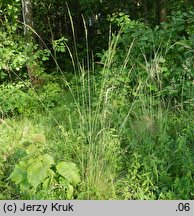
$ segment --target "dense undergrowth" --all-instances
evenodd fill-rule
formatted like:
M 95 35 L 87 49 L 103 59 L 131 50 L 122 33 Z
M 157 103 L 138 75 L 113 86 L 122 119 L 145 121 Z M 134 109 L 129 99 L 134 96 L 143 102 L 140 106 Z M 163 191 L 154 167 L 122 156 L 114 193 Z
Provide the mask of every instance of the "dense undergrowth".
M 31 87 L 30 82 L 20 79 L 13 83 L 3 83 L 0 87 L 0 110 L 2 119 L 0 123 L 0 199 L 193 199 L 194 195 L 194 84 L 193 51 L 193 25 L 185 25 L 194 21 L 191 17 L 193 11 L 181 18 L 185 23 L 184 29 L 176 26 L 172 22 L 161 29 L 152 29 L 140 22 L 132 21 L 126 16 L 122 14 L 118 17 L 114 17 L 112 21 L 117 23 L 121 27 L 121 31 L 111 39 L 108 50 L 101 54 L 101 64 L 91 69 L 86 69 L 78 64 L 78 71 L 67 81 L 63 72 L 54 79 L 49 76 L 44 77 L 46 81 L 43 85 Z M 187 37 L 181 35 L 182 30 L 187 32 Z M 8 64 L 7 59 L 3 58 L 4 63 Z M 18 59 L 21 68 L 23 63 Z M 10 46 L 5 44 L 4 49 Z M 1 70 L 4 69 L 1 62 Z

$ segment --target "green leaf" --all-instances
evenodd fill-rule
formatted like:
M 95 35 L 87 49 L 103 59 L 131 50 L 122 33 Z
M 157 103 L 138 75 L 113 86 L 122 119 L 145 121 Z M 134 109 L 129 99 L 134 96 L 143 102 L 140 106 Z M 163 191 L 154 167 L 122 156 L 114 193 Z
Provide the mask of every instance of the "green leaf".
M 45 179 L 42 185 L 42 189 L 44 190 L 51 189 L 50 187 L 56 183 L 55 181 L 56 181 L 54 177 L 55 177 L 55 172 L 51 169 L 49 169 L 48 172 L 48 178 Z
M 19 184 L 26 179 L 27 174 L 26 171 L 26 164 L 23 162 L 19 162 L 19 164 L 16 164 L 15 168 L 14 169 L 14 170 L 9 177 L 9 179 L 10 179 L 14 182 L 16 183 L 14 184 Z
M 26 153 L 29 154 L 31 154 L 35 152 L 36 150 L 36 148 L 34 144 L 31 144 L 31 146 L 30 144 L 26 150 Z
M 55 164 L 54 163 L 54 161 L 53 157 L 48 154 L 46 154 L 44 155 L 39 157 L 40 161 L 41 159 L 44 167 L 49 167 L 50 169 L 51 165 Z
M 77 184 L 80 182 L 80 178 L 78 169 L 77 168 L 76 164 L 72 163 L 64 162 L 60 162 L 56 167 L 57 171 L 60 175 L 66 179 L 71 183 L 76 185 Z
M 31 186 L 27 180 L 26 178 L 26 180 L 21 182 L 19 186 L 20 186 L 20 190 L 23 192 L 28 191 L 29 193 L 29 190 L 30 186 Z
M 70 200 L 73 198 L 74 189 L 72 185 L 69 185 L 67 191 L 67 199 Z
M 43 56 L 42 59 L 44 61 L 48 60 L 49 58 L 45 56 Z
M 46 178 L 43 183 L 42 188 L 44 190 L 48 190 L 50 186 L 50 178 Z
M 43 182 L 48 175 L 48 167 L 43 166 L 43 163 L 41 161 L 37 161 L 31 165 L 27 170 L 28 176 L 27 174 L 27 178 L 30 184 L 35 188 L 37 188 L 38 185 Z
M 35 134 L 32 139 L 34 143 L 38 143 L 45 144 L 46 143 L 46 139 L 44 135 L 42 134 Z

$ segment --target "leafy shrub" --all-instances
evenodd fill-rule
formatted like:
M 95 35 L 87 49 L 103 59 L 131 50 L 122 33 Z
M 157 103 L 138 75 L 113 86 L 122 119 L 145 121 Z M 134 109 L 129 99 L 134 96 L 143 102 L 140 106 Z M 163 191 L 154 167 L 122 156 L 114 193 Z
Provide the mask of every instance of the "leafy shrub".
M 193 57 L 193 44 L 192 40 L 193 36 L 193 28 L 192 28 L 194 21 L 192 17 L 193 12 L 191 11 L 188 13 L 183 13 L 178 12 L 170 18 L 175 21 L 168 23 L 164 23 L 163 29 L 156 26 L 154 30 L 142 22 L 130 20 L 127 15 L 122 14 L 122 13 L 117 16 L 113 16 L 110 21 L 117 24 L 121 29 L 119 33 L 115 36 L 113 36 L 113 42 L 109 50 L 104 53 L 101 60 L 107 65 L 110 59 L 110 63 L 111 71 L 119 70 L 122 74 L 117 77 L 114 81 L 119 80 L 124 77 L 127 83 L 124 87 L 130 86 L 134 91 L 128 91 L 128 95 L 133 97 L 136 91 L 141 86 L 141 91 L 148 92 L 157 97 L 171 100 L 171 103 L 185 103 L 193 98 L 193 82 L 194 78 Z M 119 64 L 123 61 L 123 65 Z M 136 94 L 137 97 L 142 96 Z
M 56 83 L 48 83 L 44 85 L 37 91 L 37 96 L 39 101 L 47 108 L 53 108 L 62 105 L 64 101 L 62 100 L 61 100 L 63 92 L 62 88 Z M 40 108 L 40 105 L 39 106 Z
M 21 42 L 16 42 L 17 39 L 14 39 L 12 36 L 10 36 L 5 32 L 0 31 L 0 69 L 1 73 L 0 80 L 1 82 L 5 80 L 12 80 L 14 77 L 19 78 L 16 76 L 17 72 L 19 77 L 21 75 L 19 72 L 24 66 L 28 61 L 30 59 L 27 57 L 27 53 L 26 46 L 23 41 L 23 39 L 19 38 L 18 39 Z
M 55 163 L 53 157 L 48 154 L 44 154 L 44 144 L 46 141 L 44 136 L 40 134 L 36 134 L 32 140 L 27 140 L 23 141 L 17 151 L 23 152 L 23 156 L 17 159 L 20 161 L 15 165 L 14 169 L 9 178 L 11 180 L 17 185 L 19 186 L 19 190 L 22 198 L 33 199 L 72 199 L 76 194 L 76 188 L 80 180 L 79 172 L 77 167 L 74 163 L 70 162 L 63 162 Z
M 0 86 L 0 93 L 1 101 L 0 103 L 1 113 L 2 111 L 1 115 L 12 115 L 18 113 L 24 113 L 26 109 L 27 112 L 29 102 L 31 99 L 31 97 L 22 90 L 24 90 L 29 87 L 29 83 L 22 83 L 20 82 L 16 84 L 8 84 L 6 85 L 4 84 Z
M 38 89 L 31 88 L 31 86 L 29 82 L 19 82 L 15 84 L 2 84 L 0 87 L 0 95 L 1 99 L 0 104 L 0 109 L 1 115 L 7 115 L 24 114 L 22 115 L 30 116 L 35 110 L 40 111 L 46 109 L 52 108 L 62 103 L 61 98 L 61 91 L 62 91 L 59 85 L 57 84 L 53 84 L 49 83 L 45 85 Z
M 46 49 L 42 50 L 38 50 L 38 46 L 34 44 L 31 42 L 26 43 L 24 39 L 22 37 L 15 35 L 10 35 L 6 32 L 2 32 L 0 29 L 0 72 L 1 70 L 0 82 L 7 80 L 13 81 L 16 80 L 27 79 L 28 75 L 25 68 L 27 64 L 31 65 L 35 64 L 38 59 L 38 65 L 36 68 L 36 72 L 35 70 L 36 75 L 39 75 L 43 70 L 42 65 L 41 67 L 43 61 L 47 61 L 49 58 L 50 53 L 51 52 Z
M 1 9 L 0 10 L 3 11 L 3 15 L 0 17 L 2 25 L 0 27 L 0 83 L 7 81 L 13 81 L 17 80 L 25 79 L 28 75 L 25 68 L 27 64 L 30 65 L 35 64 L 38 58 L 39 66 L 42 65 L 42 61 L 48 60 L 50 53 L 50 51 L 46 49 L 39 50 L 38 45 L 33 42 L 29 40 L 27 41 L 21 34 L 21 29 L 23 29 L 23 25 L 19 24 L 18 20 L 19 20 L 21 6 L 21 2 L 18 0 L 14 1 L 6 1 L 0 5 Z M 37 68 L 42 70 L 42 67 Z M 37 73 L 40 71 L 36 71 Z

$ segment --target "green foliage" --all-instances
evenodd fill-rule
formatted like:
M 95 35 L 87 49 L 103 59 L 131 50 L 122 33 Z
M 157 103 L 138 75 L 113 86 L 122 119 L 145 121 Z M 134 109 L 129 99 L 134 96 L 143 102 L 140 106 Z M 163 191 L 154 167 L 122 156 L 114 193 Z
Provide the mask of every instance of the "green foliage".
M 0 31 L 0 69 L 1 73 L 0 80 L 1 82 L 6 80 L 8 79 L 12 80 L 12 78 L 14 76 L 16 75 L 12 72 L 15 71 L 19 74 L 17 76 L 22 75 L 18 73 L 24 66 L 29 59 L 25 57 L 27 57 L 27 50 L 25 50 L 26 45 L 20 41 L 22 39 L 20 38 L 17 39 L 21 42 L 19 43 L 17 43 L 15 39 L 15 42 L 14 39 L 5 32 Z
M 34 96 L 39 104 L 39 108 L 41 109 L 41 105 L 43 109 L 45 108 L 49 108 L 51 109 L 62 104 L 61 97 L 63 97 L 63 90 L 58 83 L 54 83 L 48 82 L 48 83 L 43 86 L 43 87 L 38 90 L 37 94 L 33 92 L 31 92 Z M 41 103 L 41 102 L 43 102 L 42 106 Z
M 21 14 L 20 14 L 22 6 L 21 5 L 21 1 L 11 1 L 7 0 L 9 1 L 4 2 L 0 5 L 3 13 L 1 17 L 1 21 L 2 25 L 0 27 L 0 83 L 10 80 L 12 82 L 16 80 L 26 79 L 28 76 L 26 69 L 26 65 L 33 65 L 37 60 L 42 67 L 42 62 L 48 60 L 50 55 L 50 51 L 46 49 L 41 49 L 43 50 L 38 49 L 38 45 L 34 41 L 30 40 L 26 41 L 26 39 L 23 34 L 23 24 L 19 21 Z M 38 71 L 35 72 L 38 73 Z
M 33 44 L 32 42 L 27 42 L 21 37 L 13 34 L 9 34 L 6 32 L 2 32 L 0 29 L 0 69 L 1 73 L 0 78 L 0 82 L 8 80 L 12 82 L 12 81 L 17 80 L 26 79 L 28 76 L 27 72 L 25 68 L 27 64 L 32 66 L 38 59 L 40 65 L 43 61 L 47 61 L 49 58 L 50 53 L 51 52 L 46 49 L 42 50 L 38 50 L 38 46 Z M 40 71 L 36 71 L 37 75 Z M 40 66 L 39 68 L 41 70 Z
M 21 11 L 21 1 L 4 0 L 0 5 L 0 20 L 2 24 L 0 28 L 0 161 L 0 199 L 192 199 L 194 188 L 193 182 L 194 166 L 193 129 L 194 83 L 193 53 L 194 47 L 194 24 L 192 4 L 184 5 L 184 1 L 177 2 L 173 1 L 168 2 L 164 5 L 169 13 L 166 23 L 155 26 L 160 14 L 155 11 L 159 8 L 158 1 L 134 1 L 130 3 L 126 1 L 106 1 L 94 0 L 66 1 L 68 5 L 63 1 L 52 0 L 32 1 L 33 5 L 34 41 L 24 39 Z M 30 84 L 26 66 L 33 69 L 30 78 L 34 78 L 34 82 Z M 66 74 L 58 65 L 64 69 L 73 68 Z M 53 73 L 52 69 L 57 65 L 57 70 Z M 84 18 L 84 25 L 82 19 L 82 13 Z
M 18 26 L 17 21 L 20 15 L 20 12 L 21 4 L 20 0 L 10 1 L 12 0 L 3 0 L 0 6 L 0 11 L 2 15 L 1 14 L 0 20 L 2 23 L 1 29 L 0 30 L 5 29 L 3 30 L 7 31 L 9 35 L 10 34 L 17 31 Z
M 27 87 L 31 84 L 27 83 L 25 84 L 21 82 L 17 83 L 19 84 L 10 84 L 4 85 L 6 84 L 1 85 L 0 90 L 0 94 L 1 100 L 0 104 L 1 110 L 1 115 L 11 115 L 15 113 L 23 113 L 25 109 L 27 109 L 29 101 L 31 100 L 30 96 L 23 91 L 22 89 L 29 88 Z
M 25 151 L 25 157 L 19 158 L 19 162 L 15 165 L 14 169 L 9 178 L 11 180 L 18 186 L 22 197 L 28 198 L 41 199 L 47 198 L 48 199 L 72 199 L 76 192 L 76 186 L 80 183 L 80 179 L 79 172 L 76 165 L 70 162 L 61 162 L 56 164 L 52 156 L 48 154 L 43 154 L 42 142 L 45 142 L 45 138 L 41 135 L 36 135 L 34 139 L 37 142 L 23 142 L 22 146 L 20 146 L 21 150 Z M 61 195 L 61 190 L 63 192 Z
M 57 40 L 53 41 L 53 49 L 57 51 L 58 52 L 65 52 L 66 50 L 66 42 L 69 41 L 65 38 L 63 37 Z
M 45 109 L 49 109 L 61 104 L 61 100 L 60 99 L 62 95 L 60 86 L 58 84 L 50 83 L 45 84 L 44 86 L 36 90 L 32 88 L 29 82 L 19 82 L 15 84 L 2 84 L 0 87 L 0 95 L 1 99 L 0 104 L 0 111 L 1 115 L 10 115 L 12 116 L 17 114 L 21 114 L 27 116 L 29 116 L 36 110 L 40 111 Z
M 57 172 L 63 177 L 71 183 L 71 184 L 76 185 L 80 182 L 80 177 L 78 173 L 79 173 L 77 167 L 76 168 L 76 164 L 73 163 L 61 162 L 56 166 L 56 168 Z
M 20 27 L 17 22 L 17 20 L 19 17 L 20 12 L 19 8 L 21 7 L 20 2 L 21 1 L 7 1 L 2 3 L 1 5 L 2 11 L 3 13 L 1 17 L 2 21 L 1 19 L 2 24 L 0 28 L 0 73 L 1 71 L 0 79 L 0 83 L 3 81 L 8 80 L 12 80 L 14 75 L 13 71 L 18 73 L 18 75 L 22 75 L 17 72 L 24 66 L 24 65 L 28 60 L 26 57 L 26 49 L 25 51 L 26 46 L 24 43 L 24 39 L 18 34 L 16 33 L 18 32 Z
M 192 198 L 193 194 L 193 180 L 192 173 L 194 172 L 193 159 L 193 149 L 192 145 L 193 135 L 191 134 L 193 130 L 193 119 L 186 117 L 185 115 L 181 116 L 169 112 L 168 115 L 163 115 L 163 118 L 157 120 L 158 127 L 155 121 L 148 127 L 145 123 L 146 119 L 144 117 L 138 124 L 133 120 L 130 128 L 126 133 L 128 136 L 127 154 L 125 160 L 127 169 L 126 172 L 126 178 L 121 182 L 125 186 L 121 192 L 126 199 L 185 199 Z M 119 185 L 120 189 L 123 188 Z
M 144 91 L 146 91 L 157 97 L 170 100 L 174 104 L 182 102 L 186 103 L 193 98 L 193 82 L 194 78 L 193 74 L 193 63 L 192 32 L 193 21 L 192 16 L 192 10 L 188 13 L 184 13 L 178 12 L 170 18 L 175 21 L 164 24 L 163 28 L 161 29 L 157 26 L 153 29 L 138 21 L 130 20 L 128 16 L 122 13 L 115 15 L 111 18 L 109 18 L 111 22 L 116 23 L 121 29 L 119 33 L 115 36 L 113 36 L 113 44 L 110 50 L 105 53 L 102 58 L 102 63 L 109 56 L 108 52 L 114 53 L 111 58 L 111 67 L 114 71 L 119 67 L 123 77 L 132 88 L 136 91 L 140 83 L 144 83 Z M 121 67 L 119 62 L 125 62 Z M 128 74 L 124 75 L 126 70 Z M 125 67 L 125 71 L 121 68 Z

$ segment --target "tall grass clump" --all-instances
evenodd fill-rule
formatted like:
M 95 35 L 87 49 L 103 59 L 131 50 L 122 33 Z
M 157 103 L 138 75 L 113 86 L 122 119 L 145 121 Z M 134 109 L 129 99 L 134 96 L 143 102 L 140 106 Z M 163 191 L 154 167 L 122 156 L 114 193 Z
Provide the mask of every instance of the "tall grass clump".
M 116 48 L 116 41 L 111 42 L 108 53 L 109 53 L 99 76 L 96 71 L 89 66 L 90 62 L 89 55 L 87 33 L 87 29 L 85 24 L 87 57 L 87 65 L 81 65 L 79 61 L 75 60 L 78 69 L 75 82 L 72 88 L 72 93 L 76 104 L 75 108 L 77 111 L 77 117 L 76 121 L 74 118 L 75 112 L 70 112 L 69 119 L 72 126 L 70 131 L 72 137 L 73 137 L 78 141 L 73 144 L 74 151 L 76 151 L 77 159 L 80 163 L 82 180 L 81 188 L 81 192 L 77 198 L 84 199 L 116 199 L 115 183 L 118 177 L 117 174 L 121 167 L 122 161 L 119 132 L 118 129 L 114 123 L 113 119 L 116 113 L 112 106 L 115 93 L 115 87 L 111 83 L 110 79 L 112 74 L 110 65 Z M 77 52 L 74 56 L 78 56 Z M 76 51 L 76 44 L 74 44 L 75 48 Z M 73 22 L 72 24 L 72 30 L 73 28 Z

